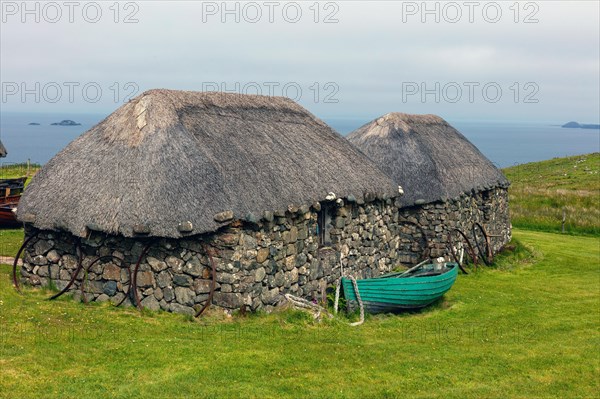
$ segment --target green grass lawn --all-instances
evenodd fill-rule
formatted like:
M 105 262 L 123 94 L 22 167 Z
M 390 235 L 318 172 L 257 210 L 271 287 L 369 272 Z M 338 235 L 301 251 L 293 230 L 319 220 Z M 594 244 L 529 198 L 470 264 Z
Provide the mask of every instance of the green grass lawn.
M 218 398 L 484 398 L 595 398 L 599 390 L 600 352 L 598 309 L 600 302 L 600 243 L 598 238 L 515 230 L 514 237 L 528 249 L 500 259 L 498 267 L 460 276 L 442 303 L 420 313 L 371 317 L 361 327 L 349 327 L 345 318 L 316 323 L 303 313 L 288 311 L 277 314 L 227 318 L 216 314 L 196 321 L 170 313 L 139 313 L 132 309 L 118 309 L 105 305 L 83 305 L 68 299 L 51 302 L 43 300 L 49 293 L 27 288 L 23 297 L 15 293 L 9 281 L 9 266 L 0 267 L 0 398 Z
M 585 155 L 553 159 L 545 161 L 520 165 L 502 170 L 512 183 L 509 192 L 511 218 L 513 226 L 548 231 L 561 231 L 561 224 L 564 209 L 566 216 L 565 231 L 570 233 L 600 235 L 600 153 L 594 153 Z
M 19 249 L 23 241 L 24 236 L 24 232 L 22 228 L 17 229 L 0 229 L 0 256 L 7 256 L 14 257 Z

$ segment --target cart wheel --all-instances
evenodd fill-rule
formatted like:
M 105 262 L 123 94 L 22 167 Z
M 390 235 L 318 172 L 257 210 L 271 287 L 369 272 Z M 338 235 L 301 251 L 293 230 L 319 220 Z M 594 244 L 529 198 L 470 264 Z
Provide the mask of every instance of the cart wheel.
M 476 267 L 478 262 L 478 257 L 470 241 L 464 233 L 459 229 L 455 228 L 448 233 L 448 241 L 449 251 L 456 263 L 458 263 L 460 268 L 463 273 L 468 274 L 463 267 L 464 262 L 466 264 L 464 256 L 461 263 L 461 255 L 460 250 L 464 251 L 464 255 L 472 261 L 472 262 Z
M 485 229 L 480 223 L 476 222 L 473 226 L 472 230 L 474 242 L 477 249 L 479 255 L 483 261 L 487 266 L 491 265 L 493 261 L 493 254 L 491 248 L 489 235 Z

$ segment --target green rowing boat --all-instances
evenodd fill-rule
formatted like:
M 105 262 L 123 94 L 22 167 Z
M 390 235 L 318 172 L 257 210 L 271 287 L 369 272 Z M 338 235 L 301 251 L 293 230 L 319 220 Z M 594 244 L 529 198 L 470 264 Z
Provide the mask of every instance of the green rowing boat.
M 452 286 L 456 280 L 459 267 L 457 263 L 450 262 L 446 263 L 432 263 L 422 264 L 405 272 L 392 273 L 369 279 L 356 279 L 356 286 L 365 310 L 371 313 L 391 312 L 408 309 L 416 309 L 424 307 L 434 302 L 446 293 Z M 357 297 L 352 279 L 344 277 L 342 283 L 344 295 L 350 306 L 354 307 L 357 303 Z

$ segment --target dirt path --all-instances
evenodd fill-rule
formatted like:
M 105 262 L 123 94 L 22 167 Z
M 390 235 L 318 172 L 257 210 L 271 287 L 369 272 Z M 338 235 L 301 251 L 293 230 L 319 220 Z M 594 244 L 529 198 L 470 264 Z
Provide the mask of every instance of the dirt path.
M 7 264 L 12 265 L 14 262 L 14 258 L 12 257 L 0 256 L 0 264 Z M 18 265 L 22 265 L 22 260 L 20 259 L 19 258 Z

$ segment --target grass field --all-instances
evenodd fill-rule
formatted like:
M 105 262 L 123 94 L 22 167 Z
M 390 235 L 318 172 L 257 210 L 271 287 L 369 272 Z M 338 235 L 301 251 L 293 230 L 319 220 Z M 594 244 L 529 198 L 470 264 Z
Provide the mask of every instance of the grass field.
M 509 168 L 503 170 L 512 184 L 509 190 L 511 219 L 514 226 L 539 230 L 560 232 L 562 227 L 563 209 L 565 213 L 565 232 L 580 234 L 600 235 L 600 152 L 586 155 L 554 159 L 541 162 L 525 164 Z
M 197 398 L 403 398 L 595 398 L 598 391 L 600 336 L 598 329 L 598 307 L 600 299 L 600 246 L 597 238 L 515 230 L 514 236 L 526 248 L 500 260 L 498 267 L 460 276 L 455 286 L 438 305 L 420 313 L 371 317 L 361 327 L 349 327 L 345 318 L 316 323 L 303 313 L 288 311 L 281 313 L 228 318 L 215 314 L 195 322 L 180 315 L 161 313 L 139 313 L 132 309 L 118 309 L 105 305 L 83 305 L 67 299 L 52 303 L 44 300 L 48 293 L 28 288 L 23 296 L 16 294 L 9 282 L 9 266 L 0 267 L 0 398 L 144 398 L 148 397 Z

